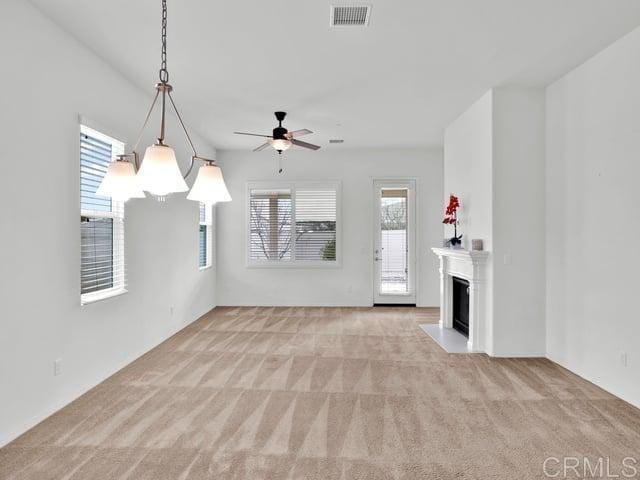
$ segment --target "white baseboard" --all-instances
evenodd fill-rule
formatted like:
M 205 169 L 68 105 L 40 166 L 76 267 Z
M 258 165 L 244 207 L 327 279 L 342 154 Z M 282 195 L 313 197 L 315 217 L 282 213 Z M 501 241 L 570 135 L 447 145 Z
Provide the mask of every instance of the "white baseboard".
M 351 307 L 355 308 L 360 307 L 373 307 L 373 302 L 363 302 L 359 303 L 353 302 L 338 303 L 316 302 L 306 302 L 302 303 L 288 302 L 280 302 L 276 305 L 272 303 L 264 302 L 237 302 L 233 303 L 222 303 L 217 306 L 224 307 L 329 307 Z M 417 307 L 422 308 L 439 308 L 438 306 L 418 304 Z
M 547 358 L 545 352 L 531 352 L 527 353 L 517 352 L 488 352 L 488 355 L 495 358 Z
M 217 305 L 221 307 L 373 307 L 372 303 L 337 303 L 315 302 L 306 302 L 302 303 L 288 302 L 279 302 L 277 304 L 266 302 L 236 302 L 232 303 L 224 303 Z
M 608 393 L 626 402 L 635 407 L 640 409 L 640 401 L 626 397 L 625 395 L 613 388 L 603 386 L 601 382 L 596 379 L 592 376 L 585 373 L 572 368 L 565 363 L 557 359 L 554 359 L 550 357 L 546 357 L 547 359 L 574 374 L 578 376 L 584 380 L 594 385 Z

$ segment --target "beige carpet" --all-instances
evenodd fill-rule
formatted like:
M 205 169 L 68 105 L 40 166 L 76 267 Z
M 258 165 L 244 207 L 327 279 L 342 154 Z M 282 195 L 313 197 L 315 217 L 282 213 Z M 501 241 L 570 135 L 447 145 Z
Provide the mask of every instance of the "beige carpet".
M 609 457 L 610 471 L 619 473 L 624 456 L 640 457 L 640 411 L 544 359 L 493 359 L 483 355 L 452 355 L 444 353 L 417 325 L 436 321 L 436 310 L 423 309 L 287 308 L 218 308 L 112 377 L 0 451 L 0 479 L 253 479 L 368 479 L 544 479 L 543 462 L 548 456 Z

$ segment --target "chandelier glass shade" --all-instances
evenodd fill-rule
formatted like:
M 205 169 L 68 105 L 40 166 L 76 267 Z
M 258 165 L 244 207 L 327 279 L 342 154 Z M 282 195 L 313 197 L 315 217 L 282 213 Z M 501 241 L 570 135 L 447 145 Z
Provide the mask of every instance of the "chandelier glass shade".
M 150 193 L 159 197 L 165 196 L 171 193 L 188 191 L 188 187 L 179 168 L 174 150 L 167 145 L 156 144 L 147 147 L 142 163 L 137 175 L 140 188 Z
M 200 167 L 198 173 L 197 177 L 191 190 L 187 197 L 189 200 L 198 201 L 207 204 L 214 204 L 220 202 L 226 202 L 231 201 L 231 197 L 229 193 L 223 178 L 221 168 L 212 164 L 207 164 Z
M 184 192 L 189 189 L 185 180 L 192 171 L 196 161 L 205 162 L 200 170 L 188 199 L 207 203 L 228 202 L 231 198 L 224 182 L 220 168 L 216 166 L 214 160 L 200 156 L 196 150 L 172 96 L 173 87 L 169 83 L 169 74 L 167 68 L 167 38 L 166 34 L 167 22 L 167 7 L 166 0 L 162 0 L 161 67 L 159 71 L 159 82 L 155 85 L 156 92 L 132 151 L 117 157 L 110 165 L 96 193 L 113 199 L 125 201 L 130 198 L 144 198 L 144 190 L 162 200 L 171 193 Z M 167 105 L 171 107 L 192 151 L 190 166 L 184 175 L 180 170 L 173 148 L 165 144 L 165 126 Z M 158 100 L 160 100 L 161 116 L 160 132 L 156 143 L 147 147 L 141 166 L 137 149 L 149 120 Z
M 97 195 L 102 196 L 109 197 L 117 201 L 126 201 L 131 198 L 145 198 L 145 195 L 139 184 L 134 165 L 127 161 L 117 160 L 110 163 L 104 178 L 96 192 Z

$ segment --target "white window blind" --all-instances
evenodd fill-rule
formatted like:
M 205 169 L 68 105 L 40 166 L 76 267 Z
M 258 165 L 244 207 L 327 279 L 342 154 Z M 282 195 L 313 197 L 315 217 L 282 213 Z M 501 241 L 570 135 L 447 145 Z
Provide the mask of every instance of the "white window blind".
M 335 264 L 337 260 L 338 199 L 339 187 L 338 183 L 326 184 L 314 184 L 306 182 L 268 186 L 250 186 L 249 191 L 249 238 L 248 259 L 250 264 L 286 264 L 299 265 L 322 264 L 326 265 Z
M 80 221 L 81 243 L 81 302 L 86 303 L 123 292 L 126 285 L 124 258 L 124 204 L 95 194 L 106 172 L 108 165 L 116 155 L 123 153 L 124 145 L 120 142 L 85 126 L 81 126 L 80 141 L 80 193 L 81 215 Z
M 200 202 L 199 207 L 199 268 L 205 268 L 212 265 L 212 256 L 213 250 L 212 246 L 213 236 L 213 224 L 212 207 Z
M 295 198 L 295 259 L 302 261 L 336 261 L 336 220 L 337 194 L 336 190 L 324 189 L 309 189 L 301 188 L 296 191 Z

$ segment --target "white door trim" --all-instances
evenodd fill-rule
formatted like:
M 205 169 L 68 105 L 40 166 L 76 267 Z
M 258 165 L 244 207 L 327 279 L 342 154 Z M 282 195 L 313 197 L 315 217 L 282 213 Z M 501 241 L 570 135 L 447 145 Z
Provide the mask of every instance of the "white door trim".
M 374 304 L 416 304 L 418 283 L 416 255 L 417 241 L 417 182 L 415 178 L 399 178 L 385 177 L 385 178 L 372 178 L 373 214 L 372 233 L 373 239 L 371 251 L 371 260 L 373 267 L 372 299 Z M 379 287 L 379 262 L 375 262 L 375 250 L 379 248 L 380 236 L 380 192 L 381 188 L 407 188 L 409 192 L 407 207 L 408 211 L 407 221 L 408 227 L 407 237 L 408 249 L 408 257 L 407 261 L 409 288 L 409 294 L 381 294 Z

